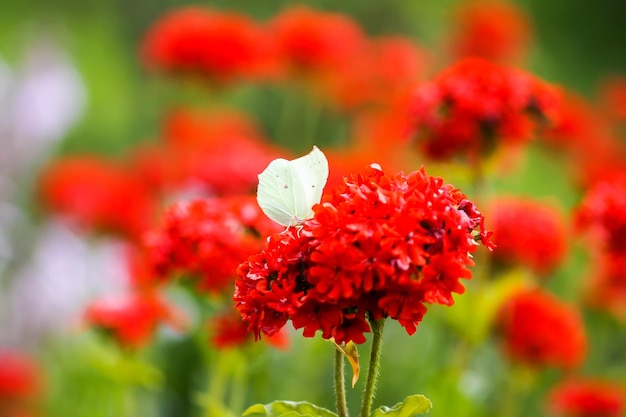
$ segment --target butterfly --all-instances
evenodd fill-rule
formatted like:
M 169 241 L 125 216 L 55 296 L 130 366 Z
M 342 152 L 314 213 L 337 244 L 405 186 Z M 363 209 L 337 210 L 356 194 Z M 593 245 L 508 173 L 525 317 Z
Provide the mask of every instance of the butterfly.
M 263 212 L 272 220 L 286 227 L 297 226 L 313 215 L 312 207 L 321 201 L 321 196 L 329 174 L 328 162 L 323 152 L 314 145 L 312 151 L 308 154 L 290 161 L 282 158 L 274 159 L 262 173 L 258 175 L 259 182 L 257 190 L 257 201 Z

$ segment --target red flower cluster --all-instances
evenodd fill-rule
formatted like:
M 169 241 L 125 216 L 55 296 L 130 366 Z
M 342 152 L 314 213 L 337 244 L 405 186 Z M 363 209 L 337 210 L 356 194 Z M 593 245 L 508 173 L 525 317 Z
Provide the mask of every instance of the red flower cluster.
M 37 365 L 32 359 L 23 353 L 7 349 L 0 349 L 0 416 L 7 417 L 35 416 L 36 401 L 41 393 L 42 386 L 41 373 Z
M 626 322 L 626 256 L 618 254 L 613 254 L 609 253 L 601 256 L 594 263 L 597 267 L 593 274 L 587 281 L 584 286 L 584 298 L 588 305 L 594 308 L 611 313 L 615 317 L 620 320 Z
M 116 233 L 134 239 L 147 229 L 154 216 L 154 203 L 152 193 L 135 173 L 126 166 L 91 156 L 85 157 L 77 156 L 59 159 L 46 168 L 40 175 L 39 193 L 45 205 L 50 209 L 65 216 L 82 227 L 89 229 Z
M 271 51 L 271 45 L 267 31 L 245 16 L 240 14 L 197 7 L 187 7 L 167 14 L 154 24 L 145 37 L 142 47 L 142 58 L 147 68 L 173 73 L 188 73 L 201 75 L 212 81 L 220 83 L 265 72 L 268 64 L 268 55 Z
M 172 309 L 164 300 L 151 293 L 146 294 L 136 293 L 129 296 L 98 300 L 87 307 L 85 314 L 85 319 L 88 324 L 104 331 L 123 347 L 130 348 L 137 348 L 143 346 L 151 340 L 155 331 L 160 324 L 167 324 L 176 329 L 183 329 L 184 321 L 180 314 Z
M 399 37 L 387 37 L 370 40 L 338 67 L 321 74 L 321 82 L 319 88 L 331 103 L 338 105 L 341 109 L 352 110 L 370 104 L 387 104 L 402 96 L 424 76 L 427 58 L 425 52 L 408 39 Z
M 559 417 L 618 417 L 622 416 L 626 407 L 626 401 L 623 387 L 615 383 L 599 380 L 573 379 L 561 383 L 552 389 L 549 395 L 548 405 L 551 415 Z
M 21 353 L 12 350 L 4 349 L 0 349 L 0 412 L 2 409 L 2 404 L 10 400 L 26 400 L 31 399 L 37 396 L 41 388 L 40 373 L 38 368 L 32 359 Z
M 290 318 L 294 327 L 304 329 L 304 336 L 311 337 L 320 329 L 324 339 L 333 338 L 339 343 L 351 341 L 362 344 L 365 340 L 364 333 L 370 330 L 367 320 L 389 317 L 398 321 L 412 335 L 426 311 L 425 303 L 453 304 L 452 292 L 461 293 L 465 290 L 459 279 L 470 279 L 471 253 L 478 247 L 476 239 L 491 247 L 483 222 L 483 217 L 461 192 L 444 183 L 442 179 L 428 176 L 423 169 L 409 174 L 386 175 L 379 169 L 372 167 L 363 173 L 349 177 L 320 204 L 314 206 L 314 216 L 299 227 L 271 236 L 262 252 L 251 257 L 239 267 L 234 300 L 249 328 L 257 336 L 275 334 Z
M 165 211 L 162 227 L 146 234 L 145 243 L 149 259 L 158 277 L 167 278 L 179 273 L 198 279 L 198 286 L 202 291 L 219 292 L 231 288 L 236 272 L 237 266 L 253 253 L 261 249 L 263 242 L 261 237 L 277 231 L 277 225 L 264 216 L 253 196 L 206 199 L 174 204 Z
M 214 316 L 210 319 L 209 332 L 211 335 L 211 343 L 219 349 L 237 347 L 242 345 L 251 341 L 252 337 L 247 325 L 242 319 L 237 310 L 233 309 Z M 277 348 L 285 348 L 288 344 L 288 340 L 283 332 L 278 332 L 267 338 L 268 343 Z
M 551 118 L 551 112 L 555 110 L 558 99 L 557 91 L 531 75 L 520 70 L 505 67 L 477 58 L 468 58 L 458 62 L 444 71 L 432 82 L 422 85 L 415 91 L 411 107 L 411 111 L 414 117 L 418 143 L 427 156 L 438 159 L 445 159 L 457 155 L 466 155 L 475 156 L 489 154 L 499 143 L 513 145 L 518 145 L 528 141 L 542 120 Z
M 513 198 L 503 198 L 492 202 L 492 207 L 488 214 L 493 226 L 493 238 L 496 248 L 493 255 L 496 260 L 505 264 L 514 264 L 526 266 L 537 274 L 546 275 L 556 268 L 562 262 L 567 250 L 567 231 L 562 216 L 556 208 L 527 199 Z
M 600 87 L 600 96 L 604 111 L 611 119 L 617 122 L 626 123 L 626 77 L 622 76 L 612 76 L 603 81 L 602 85 Z
M 512 3 L 496 0 L 487 0 L 463 4 L 457 12 L 455 26 L 457 30 L 453 37 L 452 44 L 453 54 L 458 57 L 475 56 L 498 62 L 511 62 L 521 57 L 525 51 L 531 36 L 531 29 L 529 20 L 525 13 Z
M 568 369 L 577 367 L 585 357 L 587 346 L 585 331 L 583 322 L 576 310 L 565 304 L 549 293 L 539 290 L 526 290 L 514 294 L 502 307 L 498 315 L 498 329 L 501 334 L 506 352 L 510 358 L 534 367 L 555 367 Z
M 573 171 L 575 179 L 584 186 L 588 186 L 599 178 L 605 177 L 608 173 L 622 170 L 626 159 L 623 146 L 611 130 L 611 126 L 598 111 L 582 98 L 567 92 L 562 95 L 558 109 L 553 118 L 553 125 L 542 134 L 541 141 L 557 152 L 559 156 L 565 156 L 567 162 Z
M 576 211 L 576 223 L 579 230 L 588 231 L 599 239 L 599 246 L 601 250 L 626 256 L 626 175 L 621 175 L 599 181 L 586 192 Z
M 242 113 L 230 110 L 194 111 L 180 109 L 169 114 L 165 121 L 163 131 L 165 146 L 169 151 L 169 158 L 163 161 L 165 170 L 169 165 L 178 165 L 183 179 L 188 182 L 193 181 L 203 185 L 213 194 L 232 195 L 253 191 L 258 181 L 257 176 L 271 160 L 277 157 L 278 151 L 266 141 L 255 124 Z
M 364 47 L 365 35 L 359 26 L 349 18 L 341 14 L 318 11 L 304 6 L 288 8 L 276 16 L 271 23 L 280 55 L 289 70 L 298 74 L 314 74 L 320 71 L 334 70 L 339 68 Z

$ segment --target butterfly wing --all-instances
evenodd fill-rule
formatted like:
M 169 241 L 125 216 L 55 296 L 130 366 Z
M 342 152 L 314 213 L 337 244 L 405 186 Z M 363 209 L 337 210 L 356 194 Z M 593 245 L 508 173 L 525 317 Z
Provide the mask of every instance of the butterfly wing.
M 299 177 L 302 185 L 301 192 L 296 194 L 296 199 L 295 203 L 296 215 L 299 220 L 303 220 L 312 216 L 312 206 L 320 202 L 324 188 L 328 179 L 329 171 L 328 162 L 322 151 L 318 148 L 315 145 L 310 153 L 294 160 L 289 162 L 293 165 L 295 171 Z
M 259 180 L 257 192 L 257 201 L 263 212 L 272 220 L 284 226 L 290 226 L 297 223 L 297 210 L 296 201 L 300 201 L 303 187 L 302 181 L 299 174 L 294 169 L 292 162 L 280 158 L 271 162 L 265 170 L 258 176 Z

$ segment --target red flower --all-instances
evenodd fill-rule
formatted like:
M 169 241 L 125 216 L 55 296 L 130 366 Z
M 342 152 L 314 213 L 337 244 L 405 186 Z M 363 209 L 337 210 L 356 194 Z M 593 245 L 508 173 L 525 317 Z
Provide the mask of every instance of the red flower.
M 272 49 L 269 33 L 250 19 L 243 15 L 197 7 L 189 7 L 175 10 L 164 16 L 151 27 L 146 35 L 141 48 L 144 64 L 150 69 L 173 73 L 188 73 L 201 75 L 215 82 L 226 82 L 237 78 L 255 76 L 266 71 L 271 61 L 268 57 Z
M 264 216 L 253 197 L 249 196 L 207 199 L 175 204 L 169 207 L 165 212 L 162 226 L 146 235 L 145 243 L 150 261 L 157 276 L 165 279 L 179 273 L 198 279 L 198 285 L 203 291 L 218 292 L 231 288 L 236 272 L 237 266 L 252 253 L 260 250 L 263 244 L 261 236 L 277 231 L 277 225 Z
M 503 305 L 499 314 L 498 328 L 503 339 L 504 349 L 510 358 L 534 367 L 576 368 L 584 359 L 586 352 L 587 344 L 583 322 L 577 311 L 562 302 L 552 295 L 541 290 L 525 290 L 515 294 Z
M 55 161 L 40 174 L 40 194 L 43 201 L 51 210 L 65 216 L 82 227 L 121 234 L 134 239 L 148 227 L 153 218 L 154 202 L 152 193 L 138 177 L 126 167 L 94 157 L 86 156 L 73 156 Z
M 603 110 L 611 119 L 611 120 L 623 123 L 626 122 L 626 77 L 622 76 L 613 76 L 605 79 L 600 86 L 600 97 Z
M 160 195 L 164 195 L 174 193 L 184 187 L 184 183 L 189 182 L 189 170 L 183 163 L 183 158 L 178 150 L 168 144 L 158 143 L 147 145 L 142 145 L 134 148 L 128 157 L 128 161 L 127 165 L 133 167 L 133 172 L 145 185 L 149 189 Z
M 562 95 L 553 119 L 553 126 L 542 133 L 541 141 L 560 155 L 564 155 L 574 171 L 575 177 L 583 186 L 588 186 L 613 171 L 622 171 L 626 157 L 623 146 L 611 131 L 611 127 L 592 105 L 581 98 L 567 92 Z
M 211 318 L 210 323 L 211 342 L 217 349 L 224 349 L 234 347 L 238 347 L 250 342 L 253 340 L 252 333 L 248 330 L 248 326 L 242 319 L 237 310 L 233 309 L 215 316 Z M 273 346 L 279 348 L 285 348 L 288 344 L 288 340 L 283 332 L 279 332 L 266 339 Z
M 585 301 L 591 306 L 600 310 L 606 311 L 612 314 L 618 319 L 626 322 L 626 256 L 623 254 L 614 254 L 608 253 L 598 257 L 594 264 L 597 268 L 584 287 L 584 291 Z
M 362 49 L 339 67 L 323 74 L 320 87 L 329 100 L 343 109 L 350 110 L 372 104 L 388 104 L 405 94 L 408 89 L 419 81 L 425 72 L 426 54 L 409 39 L 400 37 L 388 37 L 372 40 L 366 43 Z
M 598 238 L 598 250 L 626 255 L 626 175 L 622 174 L 606 180 L 600 180 L 587 191 L 576 211 L 575 219 L 579 230 L 589 232 Z
M 572 379 L 561 383 L 552 389 L 549 395 L 548 405 L 551 415 L 561 417 L 617 417 L 622 416 L 626 406 L 623 387 L 617 384 L 611 382 L 599 380 L 577 379 Z
M 258 338 L 261 333 L 272 335 L 285 325 L 288 319 L 308 337 L 321 330 L 323 339 L 334 337 L 338 343 L 350 341 L 363 344 L 369 325 L 367 320 L 388 317 L 398 320 L 410 335 L 414 333 L 426 310 L 425 303 L 453 304 L 452 292 L 461 293 L 465 290 L 458 280 L 470 278 L 471 253 L 477 249 L 477 239 L 490 246 L 483 224 L 483 217 L 461 192 L 444 183 L 442 179 L 428 176 L 423 169 L 407 175 L 386 176 L 380 169 L 371 168 L 364 173 L 349 177 L 319 204 L 314 207 L 315 216 L 301 226 L 270 237 L 264 251 L 240 265 L 234 300 L 245 321 Z
M 243 114 L 233 111 L 224 110 L 216 111 L 201 111 L 177 110 L 167 117 L 164 128 L 164 140 L 171 151 L 171 161 L 162 161 L 171 164 L 180 164 L 184 173 L 184 178 L 188 181 L 196 181 L 206 186 L 211 193 L 222 195 L 242 194 L 254 190 L 258 181 L 257 175 L 265 168 L 270 161 L 278 156 L 277 149 L 269 145 L 252 121 Z
M 556 208 L 526 199 L 505 198 L 492 202 L 492 208 L 489 213 L 493 226 L 493 238 L 496 248 L 493 255 L 495 259 L 505 264 L 514 264 L 523 265 L 540 275 L 546 275 L 556 268 L 562 261 L 567 252 L 567 230 L 561 214 Z
M 453 37 L 452 45 L 453 53 L 458 57 L 475 56 L 499 62 L 511 62 L 521 57 L 526 50 L 531 36 L 531 27 L 528 16 L 514 4 L 497 0 L 487 0 L 470 3 L 463 3 L 457 13 L 455 25 L 456 31 Z
M 29 357 L 19 352 L 6 349 L 0 349 L 0 415 L 3 408 L 3 404 L 16 401 L 25 401 L 30 400 L 38 396 L 41 388 L 40 371 L 34 361 Z
M 297 73 L 315 73 L 321 71 L 333 70 L 348 62 L 364 46 L 365 36 L 359 26 L 347 16 L 341 14 L 317 11 L 304 6 L 297 6 L 285 10 L 275 17 L 271 23 L 277 40 L 279 50 L 288 67 Z
M 117 343 L 124 347 L 131 348 L 138 348 L 150 342 L 159 324 L 167 324 L 174 328 L 179 329 L 184 327 L 184 319 L 159 297 L 152 293 L 142 294 L 138 293 L 123 297 L 99 300 L 89 305 L 85 313 L 85 320 L 91 325 L 110 334 Z
M 539 126 L 538 121 L 546 118 L 550 119 L 558 101 L 558 95 L 551 87 L 523 71 L 499 66 L 488 61 L 475 58 L 469 58 L 460 61 L 441 73 L 433 82 L 419 86 L 415 92 L 411 108 L 415 121 L 418 142 L 424 152 L 431 158 L 444 159 L 459 155 L 475 156 L 488 154 L 500 144 L 517 145 L 530 141 L 533 130 Z

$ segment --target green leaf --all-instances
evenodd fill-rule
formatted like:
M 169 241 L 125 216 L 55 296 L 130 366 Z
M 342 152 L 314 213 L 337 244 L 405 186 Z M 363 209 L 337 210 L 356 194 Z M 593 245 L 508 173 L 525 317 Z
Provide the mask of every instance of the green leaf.
M 279 401 L 275 401 L 267 405 L 258 404 L 254 405 L 247 409 L 243 414 L 244 417 L 328 417 L 336 417 L 338 415 L 328 410 L 307 402 Z
M 195 398 L 197 404 L 204 409 L 203 417 L 236 417 L 234 412 L 228 409 L 220 400 L 216 399 L 209 395 L 201 393 L 199 393 Z
M 377 409 L 371 414 L 371 417 L 410 417 L 426 413 L 429 411 L 432 406 L 431 402 L 424 395 L 411 395 L 402 402 L 397 404 L 390 408 L 384 406 Z
M 502 304 L 512 293 L 526 286 L 528 282 L 532 282 L 532 278 L 522 269 L 511 269 L 505 274 L 492 279 L 479 291 L 472 287 L 468 287 L 466 293 L 459 297 L 455 297 L 455 302 L 453 306 L 442 309 L 441 313 L 444 317 L 464 338 L 468 342 L 474 345 L 480 344 L 486 340 L 492 328 L 493 323 Z

